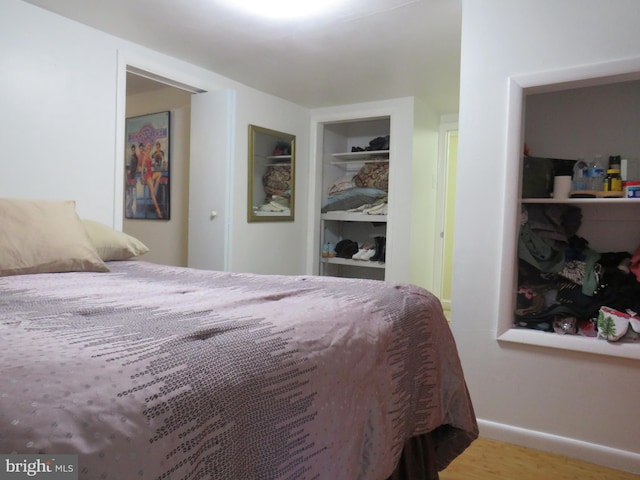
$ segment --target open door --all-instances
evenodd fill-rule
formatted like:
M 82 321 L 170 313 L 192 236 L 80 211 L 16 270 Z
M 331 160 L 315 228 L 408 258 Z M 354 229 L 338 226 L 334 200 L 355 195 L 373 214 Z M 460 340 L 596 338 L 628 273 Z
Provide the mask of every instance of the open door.
M 224 271 L 229 270 L 229 254 L 231 215 L 232 168 L 233 150 L 233 117 L 235 98 L 234 93 L 231 89 L 193 94 L 191 102 L 191 127 L 189 199 L 188 258 L 188 267 Z
M 442 275 L 441 302 L 448 318 L 451 308 L 452 275 L 453 263 L 453 250 L 454 230 L 456 187 L 458 147 L 458 131 L 456 126 L 456 130 L 447 130 L 446 168 L 445 197 L 443 234 L 443 262 Z

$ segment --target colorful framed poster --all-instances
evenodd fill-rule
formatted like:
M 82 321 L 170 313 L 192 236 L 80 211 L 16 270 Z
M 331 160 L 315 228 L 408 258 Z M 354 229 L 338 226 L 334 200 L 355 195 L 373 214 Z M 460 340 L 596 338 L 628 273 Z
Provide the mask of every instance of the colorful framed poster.
M 128 118 L 126 120 L 125 147 L 125 219 L 141 219 L 168 220 L 170 216 L 170 111 L 161 112 Z

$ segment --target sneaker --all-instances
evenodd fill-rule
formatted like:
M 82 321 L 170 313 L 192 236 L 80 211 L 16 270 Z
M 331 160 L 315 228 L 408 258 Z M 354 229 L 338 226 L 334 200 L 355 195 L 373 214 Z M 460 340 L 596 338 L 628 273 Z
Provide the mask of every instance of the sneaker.
M 354 260 L 362 260 L 362 256 L 366 251 L 366 250 L 361 248 L 354 254 L 353 254 L 351 258 Z
M 375 248 L 368 248 L 370 249 L 366 249 L 362 255 L 360 256 L 360 260 L 363 260 L 368 261 L 374 256 L 376 252 Z
M 626 334 L 629 327 L 630 319 L 631 315 L 605 306 L 602 306 L 599 311 L 597 326 L 599 336 L 604 338 L 609 341 L 617 341 L 620 339 Z

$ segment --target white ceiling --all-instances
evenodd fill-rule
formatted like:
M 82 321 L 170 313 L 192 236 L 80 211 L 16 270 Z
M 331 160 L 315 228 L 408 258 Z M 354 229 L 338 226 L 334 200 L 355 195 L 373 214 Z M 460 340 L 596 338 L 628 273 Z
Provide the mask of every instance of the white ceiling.
M 23 0 L 29 3 L 125 39 L 211 70 L 242 83 L 311 108 L 415 95 L 425 100 L 442 114 L 458 112 L 461 15 L 461 0 L 347 0 L 332 12 L 311 20 L 269 20 L 240 13 L 218 0 Z

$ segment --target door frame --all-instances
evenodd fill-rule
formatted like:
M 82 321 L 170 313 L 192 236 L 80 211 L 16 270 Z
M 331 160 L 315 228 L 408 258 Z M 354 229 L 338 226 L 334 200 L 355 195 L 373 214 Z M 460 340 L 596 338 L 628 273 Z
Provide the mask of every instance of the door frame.
M 445 256 L 447 249 L 451 249 L 453 244 L 453 235 L 447 235 L 446 228 L 446 217 L 448 210 L 447 199 L 450 183 L 456 181 L 455 177 L 450 170 L 449 156 L 450 152 L 450 140 L 452 132 L 458 132 L 458 115 L 446 115 L 441 117 L 439 132 L 437 174 L 436 225 L 434 242 L 435 248 L 433 289 L 445 307 L 450 308 L 450 299 L 443 299 L 445 271 L 446 267 Z
M 139 53 L 121 49 L 117 53 L 116 106 L 116 131 L 115 146 L 116 158 L 114 164 L 114 196 L 113 227 L 122 231 L 124 219 L 124 162 L 121 156 L 125 149 L 126 99 L 127 95 L 126 80 L 127 72 L 142 76 L 161 83 L 193 93 L 216 92 L 226 92 L 228 97 L 233 98 L 229 102 L 227 116 L 229 137 L 225 140 L 227 147 L 225 153 L 229 175 L 231 175 L 233 162 L 233 147 L 234 143 L 233 134 L 235 126 L 233 106 L 235 99 L 229 86 L 217 83 L 215 78 L 206 78 L 207 72 L 198 72 L 199 68 L 184 64 L 184 68 L 180 68 L 182 62 L 162 59 L 155 61 L 156 55 L 143 56 Z M 217 269 L 228 270 L 230 265 L 231 206 L 233 183 L 229 178 L 225 178 L 227 188 L 224 209 L 224 236 L 221 240 L 224 252 L 222 265 Z M 192 209 L 190 205 L 189 210 L 189 219 L 188 236 L 192 226 Z M 212 215 L 207 221 L 214 220 Z M 190 252 L 187 257 L 192 258 Z
M 116 104 L 116 116 L 115 120 L 116 128 L 115 148 L 116 156 L 114 168 L 114 215 L 113 222 L 114 228 L 122 230 L 124 218 L 124 186 L 122 180 L 124 176 L 124 161 L 119 157 L 125 148 L 126 102 L 127 93 L 126 78 L 127 73 L 133 73 L 167 85 L 185 90 L 194 93 L 207 91 L 204 81 L 200 81 L 196 78 L 184 76 L 179 71 L 161 63 L 157 63 L 141 57 L 132 52 L 118 49 L 117 56 Z

